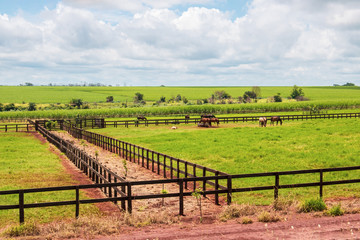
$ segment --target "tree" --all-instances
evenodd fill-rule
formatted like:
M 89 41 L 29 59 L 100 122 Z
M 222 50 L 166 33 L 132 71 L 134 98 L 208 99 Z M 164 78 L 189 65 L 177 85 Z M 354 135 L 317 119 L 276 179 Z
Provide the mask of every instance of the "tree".
M 184 104 L 187 104 L 188 103 L 188 99 L 185 97 L 183 97 L 182 100 Z
M 292 99 L 297 99 L 297 98 L 305 95 L 301 87 L 300 89 L 298 86 L 294 85 L 294 86 L 290 95 Z
M 220 100 L 224 99 L 228 99 L 232 97 L 231 96 L 223 90 L 219 91 L 215 91 L 214 96 L 216 97 L 214 98 Z
M 252 88 L 252 92 L 254 92 L 255 93 L 257 98 L 260 98 L 261 96 L 261 91 L 260 87 L 256 86 L 253 86 Z
M 282 102 L 282 96 L 281 98 L 280 93 L 278 93 L 278 94 L 273 96 L 274 100 L 274 102 Z
M 160 96 L 160 102 L 165 102 L 166 101 L 166 97 L 162 96 L 161 98 Z
M 178 94 L 175 99 L 176 102 L 180 102 L 182 99 L 181 95 L 179 94 Z
M 113 96 L 110 96 L 106 97 L 106 102 L 113 102 L 114 99 Z
M 144 95 L 138 92 L 136 93 L 135 94 L 134 101 L 135 103 L 139 103 L 139 102 L 143 101 L 143 97 Z
M 25 86 L 33 86 L 33 84 L 29 82 L 25 82 Z
M 255 100 L 257 95 L 256 94 L 255 92 L 251 91 L 246 91 L 243 96 L 244 99 L 249 99 L 247 98 L 254 99 Z
M 17 109 L 14 103 L 10 103 L 4 106 L 4 111 L 8 111 L 15 110 Z
M 71 105 L 74 106 L 75 106 L 80 109 L 80 108 L 83 104 L 83 100 L 81 99 L 72 99 L 70 102 Z
M 2 112 L 4 107 L 3 108 L 3 104 L 1 102 L 0 105 L 0 112 Z
M 355 86 L 355 84 L 353 83 L 346 82 L 348 83 L 341 85 L 344 86 Z
M 30 111 L 35 111 L 36 109 L 36 104 L 31 102 L 28 104 L 28 106 L 27 110 Z

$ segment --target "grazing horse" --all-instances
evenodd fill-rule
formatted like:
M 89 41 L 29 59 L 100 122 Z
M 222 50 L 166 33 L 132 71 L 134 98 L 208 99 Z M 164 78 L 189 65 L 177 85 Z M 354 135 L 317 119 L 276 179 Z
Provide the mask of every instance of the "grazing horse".
M 219 119 L 217 118 L 210 118 L 210 124 L 211 126 L 211 122 L 217 123 L 217 127 L 219 124 Z
M 142 115 L 138 116 L 137 115 L 137 120 L 147 120 L 147 118 Z
M 265 117 L 260 117 L 259 120 L 259 126 L 264 127 L 266 127 L 267 122 L 267 118 Z
M 281 126 L 282 124 L 282 119 L 278 116 L 273 116 L 275 117 L 271 117 L 271 123 L 270 124 L 274 125 L 274 123 L 275 121 L 277 126 L 279 121 Z
M 201 118 L 201 119 L 198 124 L 198 127 L 211 127 L 211 119 L 209 118 Z

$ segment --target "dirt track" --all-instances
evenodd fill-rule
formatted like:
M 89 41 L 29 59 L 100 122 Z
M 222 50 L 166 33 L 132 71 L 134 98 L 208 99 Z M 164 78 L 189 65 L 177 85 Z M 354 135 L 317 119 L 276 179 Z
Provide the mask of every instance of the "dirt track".
M 245 225 L 237 223 L 211 224 L 187 225 L 161 227 L 156 228 L 152 227 L 143 228 L 130 233 L 117 236 L 94 238 L 99 240 L 108 239 L 121 239 L 125 240 L 132 239 L 202 239 L 210 240 L 214 239 L 360 239 L 360 235 L 359 231 L 360 225 L 360 214 L 354 215 L 347 215 L 340 217 L 326 217 L 307 219 L 308 218 L 298 219 L 294 219 L 290 221 L 275 223 L 262 223 L 258 222 L 249 225 Z

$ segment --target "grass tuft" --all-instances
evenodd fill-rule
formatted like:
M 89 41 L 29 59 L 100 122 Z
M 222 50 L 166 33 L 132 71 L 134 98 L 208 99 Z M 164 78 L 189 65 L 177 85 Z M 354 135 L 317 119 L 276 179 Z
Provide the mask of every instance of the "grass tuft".
M 313 211 L 322 211 L 326 209 L 327 208 L 325 203 L 324 202 L 321 198 L 317 199 L 314 199 L 306 200 L 302 205 L 300 208 L 300 212 L 305 212 L 305 213 Z
M 344 214 L 344 210 L 341 208 L 341 204 L 337 204 L 339 205 L 336 205 L 329 209 L 326 213 L 327 215 L 334 216 L 342 216 Z
M 279 216 L 276 214 L 272 212 L 268 212 L 265 211 L 261 212 L 258 216 L 258 221 L 261 222 L 277 222 L 281 220 L 280 216 Z
M 11 227 L 7 230 L 4 232 L 4 236 L 11 237 L 30 236 L 38 236 L 40 233 L 40 228 L 33 222 L 28 222 L 30 223 L 25 223 L 18 226 Z
M 230 206 L 226 206 L 220 214 L 219 218 L 220 218 L 221 221 L 226 221 L 231 219 L 238 218 L 242 216 L 246 216 L 253 215 L 256 213 L 256 207 L 251 205 L 245 204 L 237 205 L 239 204 L 231 204 Z

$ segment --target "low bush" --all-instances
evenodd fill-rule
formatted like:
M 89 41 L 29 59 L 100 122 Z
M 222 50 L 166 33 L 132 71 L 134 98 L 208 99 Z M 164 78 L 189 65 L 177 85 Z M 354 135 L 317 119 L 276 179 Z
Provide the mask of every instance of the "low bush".
M 337 205 L 336 205 L 331 208 L 327 211 L 327 215 L 334 216 L 340 216 L 344 214 L 344 210 L 342 209 L 340 204 L 339 204 Z
M 321 198 L 317 199 L 314 199 L 306 200 L 302 205 L 300 208 L 300 212 L 305 212 L 318 211 L 322 211 L 326 209 L 327 208 L 325 203 L 324 202 Z

